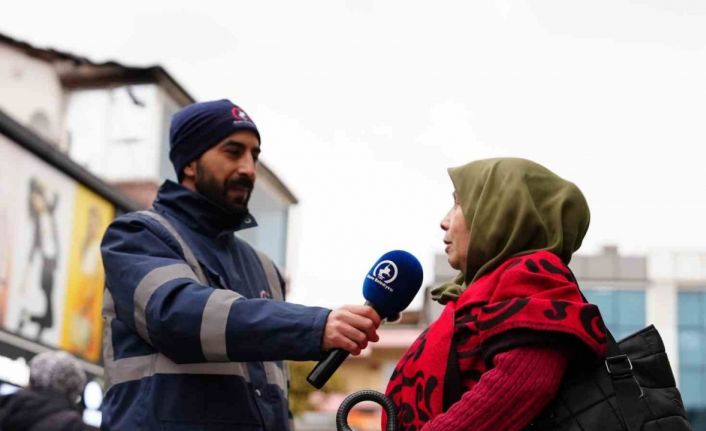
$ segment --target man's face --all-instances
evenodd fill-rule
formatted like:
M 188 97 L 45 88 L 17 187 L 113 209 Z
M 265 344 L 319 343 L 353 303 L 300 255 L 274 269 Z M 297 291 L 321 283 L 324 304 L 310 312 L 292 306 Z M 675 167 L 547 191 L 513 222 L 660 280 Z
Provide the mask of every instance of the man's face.
M 256 176 L 256 165 L 259 157 L 260 149 L 259 141 L 256 135 L 248 130 L 241 130 L 230 135 L 216 145 L 205 152 L 197 159 L 189 163 L 184 169 L 184 177 L 182 182 L 184 186 L 205 196 L 209 199 L 230 211 L 236 213 L 247 209 L 247 205 L 253 188 Z
M 446 246 L 445 250 L 449 264 L 452 268 L 462 271 L 466 270 L 467 255 L 470 239 L 470 231 L 467 225 L 458 196 L 454 192 L 454 204 L 441 222 L 441 228 L 445 233 L 443 241 Z

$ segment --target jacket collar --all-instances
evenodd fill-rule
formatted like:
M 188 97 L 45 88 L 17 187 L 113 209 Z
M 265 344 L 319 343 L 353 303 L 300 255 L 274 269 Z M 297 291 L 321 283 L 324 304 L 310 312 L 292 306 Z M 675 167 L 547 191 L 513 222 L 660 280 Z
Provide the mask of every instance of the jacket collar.
M 153 205 L 156 210 L 164 210 L 173 215 L 193 229 L 208 236 L 215 237 L 219 235 L 257 226 L 257 223 L 252 215 L 246 210 L 238 213 L 232 212 L 220 206 L 199 193 L 194 192 L 175 182 L 168 180 L 161 185 Z

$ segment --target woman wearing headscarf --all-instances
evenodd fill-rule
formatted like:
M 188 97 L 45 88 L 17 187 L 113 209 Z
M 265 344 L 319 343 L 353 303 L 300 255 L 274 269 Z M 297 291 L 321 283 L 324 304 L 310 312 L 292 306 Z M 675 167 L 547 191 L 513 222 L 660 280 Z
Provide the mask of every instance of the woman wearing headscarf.
M 567 266 L 573 254 L 580 246 L 589 224 L 589 210 L 583 195 L 577 187 L 537 163 L 515 158 L 478 160 L 449 170 L 454 189 L 454 205 L 441 222 L 449 265 L 461 272 L 456 280 L 431 291 L 433 299 L 445 305 L 443 312 L 418 338 L 400 360 L 385 392 L 395 403 L 400 430 L 475 430 L 513 431 L 525 429 L 555 396 L 568 365 L 583 360 L 604 356 L 606 349 L 605 327 L 595 306 L 584 303 L 575 279 Z

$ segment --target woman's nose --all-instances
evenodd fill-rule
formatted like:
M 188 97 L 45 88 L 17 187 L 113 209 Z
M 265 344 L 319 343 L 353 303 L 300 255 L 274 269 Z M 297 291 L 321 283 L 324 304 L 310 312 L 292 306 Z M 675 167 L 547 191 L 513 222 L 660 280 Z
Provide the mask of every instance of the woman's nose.
M 448 230 L 449 226 L 449 214 L 447 213 L 441 221 L 440 224 L 440 228 L 445 231 Z

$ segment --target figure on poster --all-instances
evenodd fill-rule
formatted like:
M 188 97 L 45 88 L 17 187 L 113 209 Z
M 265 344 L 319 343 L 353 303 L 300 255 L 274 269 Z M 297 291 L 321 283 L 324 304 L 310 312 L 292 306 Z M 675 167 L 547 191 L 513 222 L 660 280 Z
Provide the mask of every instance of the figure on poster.
M 55 283 L 55 278 L 59 256 L 59 238 L 55 213 L 60 198 L 56 192 L 49 198 L 45 186 L 35 177 L 31 177 L 29 181 L 29 190 L 28 207 L 31 225 L 33 232 L 28 259 L 20 286 L 21 294 L 24 299 L 21 304 L 20 318 L 18 332 L 22 333 L 26 325 L 31 322 L 38 327 L 34 339 L 39 340 L 46 329 L 53 327 L 54 321 L 52 300 Z M 39 286 L 44 296 L 44 313 L 39 313 L 28 310 L 28 299 L 30 272 L 39 269 Z

